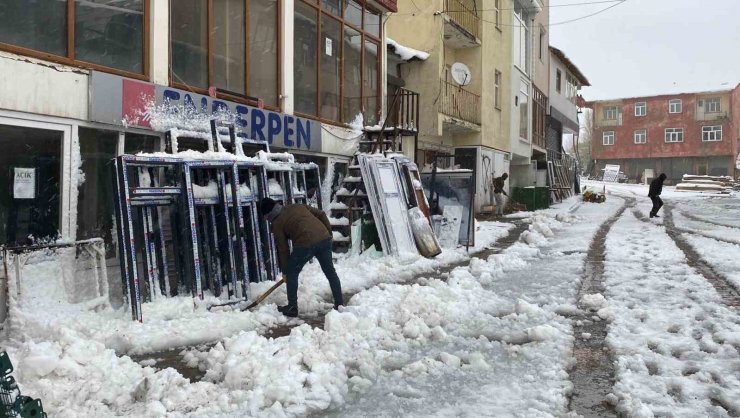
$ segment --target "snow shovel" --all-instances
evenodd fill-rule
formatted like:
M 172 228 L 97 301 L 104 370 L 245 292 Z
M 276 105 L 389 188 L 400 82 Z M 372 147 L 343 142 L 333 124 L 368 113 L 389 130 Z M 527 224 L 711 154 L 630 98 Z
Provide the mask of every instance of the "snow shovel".
M 269 289 L 261 295 L 252 303 L 246 307 L 241 310 L 246 311 L 251 309 L 257 306 L 265 299 L 274 291 L 286 282 L 286 276 L 282 274 L 282 278 Z
M 261 295 L 252 303 L 246 307 L 241 310 L 243 311 L 250 310 L 259 304 L 286 281 L 286 277 L 283 275 L 281 279 L 274 285 L 269 289 Z M 236 301 L 233 301 L 220 304 L 211 305 L 206 308 L 210 311 L 213 308 L 235 305 L 243 302 L 246 300 L 240 300 Z

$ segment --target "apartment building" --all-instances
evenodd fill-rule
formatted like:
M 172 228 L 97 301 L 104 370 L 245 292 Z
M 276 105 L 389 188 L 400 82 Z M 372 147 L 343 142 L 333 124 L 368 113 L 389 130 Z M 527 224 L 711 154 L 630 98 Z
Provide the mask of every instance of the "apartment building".
M 4 150 L 0 163 L 0 186 L 13 191 L 13 168 L 33 169 L 35 189 L 33 198 L 14 198 L 13 193 L 0 193 L 0 244 L 26 243 L 32 237 L 60 237 L 71 240 L 102 236 L 112 248 L 112 204 L 109 160 L 118 154 L 162 150 L 168 129 L 193 130 L 191 117 L 202 116 L 205 121 L 214 113 L 228 111 L 235 119 L 240 137 L 269 141 L 274 149 L 292 151 L 301 161 L 317 162 L 323 170 L 338 163 L 347 163 L 357 146 L 357 132 L 348 125 L 361 114 L 367 126 L 380 122 L 386 102 L 384 21 L 396 8 L 396 0 L 117 0 L 102 2 L 67 0 L 40 2 L 6 0 L 0 10 L 0 146 Z M 203 146 L 202 134 L 189 139 L 186 133 L 179 145 L 196 148 Z M 163 122 L 150 112 L 152 104 L 172 118 Z
M 408 64 L 404 72 L 407 87 L 420 93 L 423 118 L 420 126 L 418 152 L 415 158 L 420 165 L 430 164 L 435 156 L 454 156 L 455 164 L 477 170 L 477 208 L 491 203 L 492 197 L 490 181 L 504 172 L 512 172 L 511 184 L 516 185 L 518 180 L 513 165 L 518 163 L 525 168 L 519 173 L 532 177 L 533 102 L 531 98 L 535 89 L 546 94 L 549 83 L 549 55 L 547 51 L 547 14 L 537 15 L 546 8 L 540 0 L 435 0 L 424 2 L 405 0 L 398 3 L 399 12 L 390 18 L 387 25 L 388 38 L 430 55 L 426 60 Z M 470 79 L 460 84 L 452 74 L 459 62 L 468 68 Z M 540 135 L 544 132 L 545 108 L 543 104 L 541 115 Z M 542 58 L 533 59 L 541 44 L 543 49 Z
M 632 181 L 643 181 L 660 173 L 667 174 L 669 184 L 676 184 L 684 174 L 715 175 L 737 175 L 736 160 L 740 146 L 740 84 L 733 89 L 727 90 L 627 98 L 591 102 L 586 105 L 593 109 L 593 120 L 592 157 L 595 161 L 596 170 L 602 170 L 605 164 L 619 164 L 621 169 Z
M 550 46 L 549 50 L 550 58 L 550 75 L 549 106 L 547 126 L 546 149 L 552 153 L 559 154 L 564 154 L 564 146 L 574 145 L 580 129 L 578 104 L 579 92 L 583 86 L 590 86 L 589 82 L 577 66 L 560 49 Z

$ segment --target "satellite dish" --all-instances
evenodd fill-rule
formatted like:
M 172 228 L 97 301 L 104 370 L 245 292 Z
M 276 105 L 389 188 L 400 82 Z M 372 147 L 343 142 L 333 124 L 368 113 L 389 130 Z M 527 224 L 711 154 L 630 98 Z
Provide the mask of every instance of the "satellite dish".
M 463 86 L 470 84 L 472 76 L 469 68 L 465 64 L 457 62 L 452 65 L 451 70 L 451 74 L 453 79 L 458 85 Z

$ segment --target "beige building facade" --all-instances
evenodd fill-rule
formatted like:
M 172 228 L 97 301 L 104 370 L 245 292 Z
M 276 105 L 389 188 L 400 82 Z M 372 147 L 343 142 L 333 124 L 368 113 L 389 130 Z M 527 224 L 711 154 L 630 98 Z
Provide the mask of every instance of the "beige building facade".
M 430 54 L 426 60 L 407 63 L 401 72 L 407 88 L 420 93 L 421 118 L 418 143 L 415 160 L 422 167 L 431 165 L 436 156 L 454 157 L 454 163 L 462 168 L 475 168 L 477 175 L 476 205 L 478 209 L 492 202 L 491 182 L 494 177 L 509 171 L 511 125 L 510 110 L 512 98 L 508 91 L 511 84 L 512 18 L 511 0 L 436 0 L 423 2 L 404 0 L 398 2 L 398 13 L 391 16 L 386 25 L 386 36 L 401 44 Z M 440 158 L 437 163 L 444 166 L 453 162 L 452 158 Z M 410 147 L 406 147 L 406 152 L 411 155 Z

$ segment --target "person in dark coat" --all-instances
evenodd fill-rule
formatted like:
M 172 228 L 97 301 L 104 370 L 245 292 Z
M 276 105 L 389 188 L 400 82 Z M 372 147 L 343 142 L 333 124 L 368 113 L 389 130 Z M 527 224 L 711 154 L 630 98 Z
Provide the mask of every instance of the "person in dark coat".
M 505 182 L 508 177 L 508 173 L 503 173 L 502 176 L 494 178 L 493 183 L 493 191 L 496 204 L 496 208 L 495 215 L 503 216 L 504 205 L 505 205 L 504 195 L 508 197 L 508 195 L 504 189 Z
M 648 196 L 651 198 L 653 205 L 652 209 L 650 213 L 650 218 L 659 217 L 657 214 L 660 209 L 663 205 L 663 202 L 660 197 L 661 193 L 662 193 L 663 183 L 666 178 L 666 174 L 662 173 L 651 182 Z
M 260 203 L 260 213 L 271 223 L 271 227 L 277 248 L 280 269 L 286 277 L 288 304 L 277 309 L 288 317 L 296 317 L 298 313 L 297 301 L 298 277 L 305 264 L 315 257 L 318 261 L 324 274 L 329 282 L 333 297 L 335 310 L 343 304 L 341 284 L 332 261 L 332 236 L 331 225 L 327 216 L 324 212 L 305 204 L 291 204 L 284 207 L 281 203 L 269 198 L 263 198 Z M 292 253 L 289 248 L 289 240 L 292 244 Z

